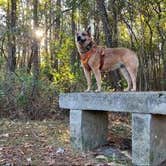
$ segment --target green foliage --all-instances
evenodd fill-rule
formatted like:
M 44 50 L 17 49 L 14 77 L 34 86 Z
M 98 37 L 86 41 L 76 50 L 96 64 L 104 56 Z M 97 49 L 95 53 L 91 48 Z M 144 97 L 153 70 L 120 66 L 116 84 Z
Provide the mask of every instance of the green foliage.
M 55 88 L 58 93 L 61 92 L 69 91 L 71 86 L 74 82 L 75 81 L 75 77 L 73 73 L 71 71 L 70 58 L 71 52 L 73 48 L 74 47 L 73 42 L 71 37 L 65 36 L 63 41 L 61 45 L 59 45 L 59 42 L 54 42 L 54 43 L 53 47 L 56 48 L 56 54 L 54 54 L 55 57 L 58 61 L 58 68 L 56 69 L 51 67 L 51 61 L 49 64 L 47 58 L 45 59 L 47 60 L 42 63 L 41 70 L 42 74 L 48 77 L 49 78 L 50 76 L 53 77 L 53 84 Z M 64 33 L 63 35 L 65 35 Z
M 46 79 L 40 79 L 37 84 L 38 92 L 37 96 L 34 98 L 32 94 L 33 94 L 33 85 L 34 83 L 33 76 L 29 74 L 24 70 L 26 69 L 19 69 L 14 73 L 9 74 L 5 73 L 4 75 L 8 74 L 7 75 L 0 80 L 0 114 L 2 114 L 1 111 L 2 111 L 10 117 L 18 117 L 23 114 L 24 114 L 26 118 L 30 117 L 32 119 L 40 118 L 41 116 L 43 119 L 42 115 L 47 113 L 48 115 L 52 108 L 53 104 L 55 108 L 53 110 L 55 111 L 56 106 L 52 103 L 56 103 L 57 99 L 56 98 L 55 86 Z
M 5 58 L 4 57 L 0 55 L 0 69 L 1 69 L 4 70 L 2 69 L 6 66 L 4 66 L 5 62 Z
M 4 95 L 5 95 L 3 90 L 1 88 L 0 91 L 0 98 L 4 97 Z
M 7 5 L 7 0 L 0 0 L 0 7 L 3 7 Z
M 0 94 L 0 108 L 7 112 L 18 110 L 22 110 L 29 114 L 33 114 L 48 111 L 53 103 L 52 98 L 62 92 L 82 91 L 86 89 L 87 83 L 81 67 L 74 42 L 74 35 L 75 31 L 86 28 L 89 24 L 94 25 L 95 37 L 96 41 L 101 45 L 105 45 L 105 34 L 103 30 L 102 19 L 101 21 L 96 6 L 96 0 L 73 0 L 61 1 L 61 4 L 57 4 L 59 1 L 41 0 L 38 5 L 38 13 L 37 13 L 39 28 L 43 33 L 42 38 L 38 39 L 39 51 L 40 70 L 39 80 L 34 81 L 33 72 L 34 63 L 32 55 L 33 49 L 33 38 L 35 34 L 35 29 L 32 25 L 33 19 L 33 3 L 30 1 L 17 1 L 16 22 L 15 30 L 10 31 L 9 24 L 12 11 L 11 4 L 7 5 L 8 0 L 0 0 L 0 24 Z M 105 2 L 106 11 L 110 22 L 110 28 L 113 42 L 117 39 L 118 46 L 130 48 L 136 52 L 140 61 L 140 67 L 138 75 L 138 83 L 143 84 L 138 86 L 142 90 L 164 90 L 166 86 L 165 77 L 166 58 L 165 54 L 166 46 L 165 38 L 166 26 L 166 12 L 163 11 L 166 7 L 166 1 L 154 0 L 140 1 L 128 0 L 127 1 L 119 0 L 115 1 L 109 0 Z M 9 35 L 16 37 L 16 72 L 11 74 L 7 73 L 7 66 L 9 49 L 12 45 L 9 46 Z M 103 80 L 103 91 L 112 91 L 113 87 L 111 84 L 112 78 L 104 73 Z M 126 82 L 123 78 L 119 83 L 124 89 L 127 85 Z M 92 88 L 96 89 L 96 82 L 94 76 L 92 79 Z M 37 88 L 36 98 L 33 94 L 34 84 Z M 117 20 L 115 20 L 115 15 L 117 15 Z M 93 33 L 93 25 L 92 30 Z
M 25 106 L 28 102 L 28 100 L 27 95 L 20 93 L 22 94 L 18 94 L 17 98 L 17 102 L 18 106 Z
M 60 50 L 57 53 L 57 55 L 59 62 L 60 65 L 59 66 L 58 71 L 53 73 L 54 77 L 54 83 L 59 90 L 61 91 L 65 91 L 69 89 L 71 85 L 71 84 L 74 80 L 74 76 L 71 72 L 70 63 L 70 59 L 71 51 L 73 47 L 73 44 L 71 39 L 70 38 L 66 38 L 61 46 Z

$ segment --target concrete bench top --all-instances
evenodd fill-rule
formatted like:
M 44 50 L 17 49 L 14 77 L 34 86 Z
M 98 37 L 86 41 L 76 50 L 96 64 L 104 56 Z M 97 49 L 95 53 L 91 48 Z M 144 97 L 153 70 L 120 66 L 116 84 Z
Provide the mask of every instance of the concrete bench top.
M 61 108 L 66 108 L 72 110 L 97 110 L 104 111 L 123 112 L 142 113 L 161 114 L 166 115 L 166 91 L 155 92 L 149 91 L 151 92 L 118 92 L 108 93 L 104 92 L 98 93 L 65 93 L 60 95 L 59 103 Z

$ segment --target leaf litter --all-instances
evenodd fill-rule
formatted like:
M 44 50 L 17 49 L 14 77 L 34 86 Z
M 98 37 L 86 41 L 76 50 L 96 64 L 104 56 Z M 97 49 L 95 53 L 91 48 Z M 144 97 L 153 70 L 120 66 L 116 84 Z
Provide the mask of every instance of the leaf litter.
M 37 166 L 85 166 L 115 166 L 120 165 L 120 161 L 111 161 L 113 159 L 104 154 L 98 149 L 95 151 L 84 153 L 79 152 L 73 150 L 70 144 L 68 121 L 67 120 L 63 121 L 58 120 L 54 121 L 50 120 L 38 121 L 30 121 L 26 122 L 17 120 L 13 121 L 6 119 L 1 119 L 0 122 L 1 127 L 0 130 L 0 165 L 5 166 L 10 166 L 14 165 L 23 166 L 32 166 L 30 165 Z
M 83 155 L 73 151 L 70 145 L 69 136 L 69 131 L 68 127 L 67 122 L 57 121 L 31 121 L 27 122 L 19 121 L 11 121 L 3 118 L 0 122 L 1 127 L 0 130 L 0 165 L 30 165 L 43 166 L 50 165 L 48 166 L 55 165 L 84 165 L 90 160 L 87 155 Z

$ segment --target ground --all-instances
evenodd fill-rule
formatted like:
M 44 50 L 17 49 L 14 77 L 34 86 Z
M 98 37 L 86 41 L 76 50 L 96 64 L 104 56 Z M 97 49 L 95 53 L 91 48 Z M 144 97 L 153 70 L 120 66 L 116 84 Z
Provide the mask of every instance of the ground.
M 109 136 L 109 145 L 95 150 L 90 152 L 84 153 L 78 152 L 72 149 L 70 145 L 69 136 L 69 129 L 68 120 L 58 120 L 54 121 L 50 120 L 36 121 L 27 121 L 29 122 L 15 120 L 1 119 L 0 122 L 0 165 L 5 166 L 19 165 L 50 166 L 64 166 L 77 165 L 79 166 L 84 165 L 88 166 L 92 165 L 97 166 L 104 166 L 111 165 L 109 166 L 127 165 L 131 165 L 130 152 L 129 154 L 131 144 L 130 137 L 130 127 L 123 123 L 118 121 L 114 121 L 111 125 Z

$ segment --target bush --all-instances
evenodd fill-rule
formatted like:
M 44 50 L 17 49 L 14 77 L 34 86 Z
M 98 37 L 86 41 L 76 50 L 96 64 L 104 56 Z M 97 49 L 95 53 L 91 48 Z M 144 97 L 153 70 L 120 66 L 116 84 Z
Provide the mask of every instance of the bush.
M 46 79 L 40 79 L 37 84 L 38 93 L 35 97 L 31 94 L 33 94 L 33 80 L 34 82 L 32 75 L 28 74 L 23 70 L 17 70 L 16 73 L 9 74 L 2 80 L 1 78 L 0 91 L 0 117 L 4 116 L 12 118 L 19 118 L 28 119 L 26 118 L 35 119 L 43 119 L 53 114 L 57 111 L 58 103 L 57 105 L 58 99 L 57 94 L 55 91 L 55 87 L 53 83 Z

